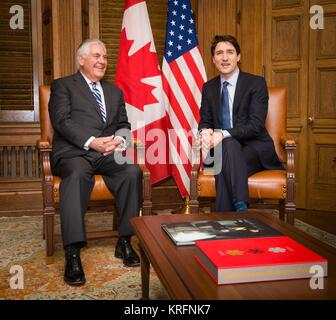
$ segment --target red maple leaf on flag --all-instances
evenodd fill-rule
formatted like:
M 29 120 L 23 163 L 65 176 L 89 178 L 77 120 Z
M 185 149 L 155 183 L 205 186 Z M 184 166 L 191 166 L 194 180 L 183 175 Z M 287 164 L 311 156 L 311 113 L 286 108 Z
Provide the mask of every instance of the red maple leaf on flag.
M 116 84 L 123 90 L 124 96 L 126 102 L 144 112 L 144 106 L 158 102 L 158 100 L 153 96 L 152 91 L 156 87 L 142 82 L 142 79 L 160 75 L 157 56 L 156 52 L 150 52 L 151 41 L 140 49 L 130 56 L 129 57 L 129 52 L 134 40 L 128 40 L 126 36 L 126 32 L 124 28 L 121 33 L 121 36 L 119 56 L 117 66 L 118 79 L 116 80 Z

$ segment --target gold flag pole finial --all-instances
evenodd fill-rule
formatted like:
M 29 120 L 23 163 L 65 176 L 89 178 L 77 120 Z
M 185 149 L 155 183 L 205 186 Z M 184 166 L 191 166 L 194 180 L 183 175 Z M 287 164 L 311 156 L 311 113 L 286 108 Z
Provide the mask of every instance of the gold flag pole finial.
M 172 212 L 174 214 L 189 214 L 191 213 L 189 203 L 189 196 L 188 195 L 185 199 L 185 202 L 183 206 L 179 209 Z

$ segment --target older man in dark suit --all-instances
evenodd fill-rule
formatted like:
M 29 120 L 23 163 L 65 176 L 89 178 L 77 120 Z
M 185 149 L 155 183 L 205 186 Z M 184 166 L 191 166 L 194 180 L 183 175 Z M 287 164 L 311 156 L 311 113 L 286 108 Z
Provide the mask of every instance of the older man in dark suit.
M 78 70 L 76 74 L 53 81 L 51 87 L 51 96 L 49 104 L 49 113 L 54 130 L 53 145 L 51 160 L 53 174 L 61 176 L 60 198 L 61 228 L 66 261 L 64 277 L 65 282 L 71 285 L 81 285 L 85 283 L 85 277 L 80 258 L 80 248 L 86 244 L 84 217 L 92 188 L 94 184 L 94 174 L 102 174 L 109 190 L 114 193 L 119 216 L 119 237 L 116 248 L 115 256 L 122 259 L 126 266 L 139 266 L 139 257 L 133 249 L 130 240 L 133 233 L 129 222 L 130 218 L 139 214 L 142 192 L 142 174 L 140 169 L 137 165 L 117 162 L 118 155 L 125 149 L 130 138 L 130 124 L 127 117 L 123 95 L 119 88 L 103 80 L 107 66 L 107 58 L 105 44 L 97 39 L 90 39 L 83 42 L 77 50 L 77 60 Z
M 222 36 L 215 36 L 211 44 L 211 51 L 213 62 L 221 75 L 208 81 L 203 87 L 199 127 L 203 153 L 207 154 L 211 148 L 221 148 L 221 171 L 216 174 L 216 211 L 247 211 L 249 199 L 248 190 L 248 176 L 265 169 L 280 169 L 282 166 L 276 154 L 273 141 L 265 127 L 265 121 L 268 109 L 268 93 L 265 78 L 240 71 L 238 65 L 240 58 L 240 47 L 234 36 L 226 35 Z

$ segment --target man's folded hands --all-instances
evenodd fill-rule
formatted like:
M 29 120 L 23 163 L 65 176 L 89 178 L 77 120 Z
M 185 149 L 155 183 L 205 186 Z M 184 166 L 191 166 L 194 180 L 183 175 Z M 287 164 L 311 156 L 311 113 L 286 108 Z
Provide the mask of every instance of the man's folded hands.
M 115 137 L 113 134 L 112 136 L 95 138 L 90 144 L 89 147 L 99 152 L 105 156 L 113 152 L 121 152 L 125 150 L 124 143 L 124 141 L 119 137 Z

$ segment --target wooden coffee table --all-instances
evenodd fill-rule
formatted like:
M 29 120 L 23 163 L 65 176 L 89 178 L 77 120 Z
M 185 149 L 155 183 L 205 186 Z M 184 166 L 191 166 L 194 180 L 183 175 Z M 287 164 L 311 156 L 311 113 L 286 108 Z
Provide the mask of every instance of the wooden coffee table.
M 224 213 L 177 215 L 145 216 L 133 218 L 131 223 L 139 241 L 141 257 L 142 299 L 149 299 L 149 269 L 151 264 L 171 299 L 189 300 L 194 299 L 200 300 L 209 299 L 215 300 L 230 299 L 336 299 L 336 249 L 329 246 L 293 227 L 266 213 L 250 212 L 241 214 L 233 213 Z M 214 220 L 235 219 L 238 218 L 256 218 L 319 254 L 328 260 L 328 276 L 324 278 L 324 289 L 310 289 L 310 279 L 306 279 L 271 281 L 225 285 L 220 286 L 216 284 L 194 258 L 195 246 L 189 246 L 177 247 L 161 228 L 161 223 L 170 223 L 203 220 Z

